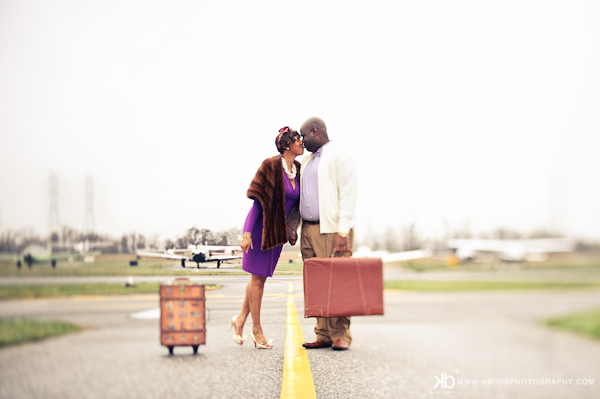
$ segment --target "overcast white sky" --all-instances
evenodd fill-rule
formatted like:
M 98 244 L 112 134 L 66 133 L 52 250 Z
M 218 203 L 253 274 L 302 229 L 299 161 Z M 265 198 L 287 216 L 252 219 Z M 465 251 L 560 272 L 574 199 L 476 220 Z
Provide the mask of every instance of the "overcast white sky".
M 193 225 L 217 230 L 242 225 L 251 204 L 244 194 L 261 160 L 276 154 L 274 139 L 280 126 L 298 127 L 313 114 L 326 120 L 331 140 L 343 141 L 356 156 L 360 169 L 360 192 L 356 228 L 359 237 L 414 223 L 424 236 L 442 236 L 447 229 L 488 232 L 501 226 L 527 233 L 537 229 L 558 229 L 571 236 L 600 240 L 600 1 L 412 1 L 408 2 L 286 1 L 51 1 L 0 0 L 0 230 L 30 228 L 46 234 L 50 207 L 49 175 L 57 174 L 60 223 L 83 229 L 85 217 L 85 177 L 93 177 L 95 230 L 115 235 L 134 231 L 174 238 Z

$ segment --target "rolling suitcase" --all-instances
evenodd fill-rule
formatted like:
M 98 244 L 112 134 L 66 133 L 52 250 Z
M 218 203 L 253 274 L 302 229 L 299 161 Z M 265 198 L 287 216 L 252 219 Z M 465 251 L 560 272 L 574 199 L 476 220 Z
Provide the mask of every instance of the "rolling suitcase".
M 304 317 L 331 317 L 373 315 L 384 315 L 383 294 L 383 270 L 381 258 L 369 258 L 330 257 L 332 258 L 313 258 L 305 260 L 303 272 L 304 278 L 304 298 L 305 306 Z
M 175 346 L 191 346 L 194 354 L 197 354 L 198 346 L 206 344 L 205 292 L 205 285 L 192 285 L 188 278 L 176 278 L 173 282 L 182 281 L 187 281 L 187 285 L 161 285 L 159 290 L 160 296 L 160 318 L 161 344 L 169 349 L 170 356 Z

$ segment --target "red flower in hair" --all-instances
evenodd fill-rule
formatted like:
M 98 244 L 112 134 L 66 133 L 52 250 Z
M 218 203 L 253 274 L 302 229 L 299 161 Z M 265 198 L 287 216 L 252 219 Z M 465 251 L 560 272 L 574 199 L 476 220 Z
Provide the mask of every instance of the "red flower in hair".
M 279 132 L 280 133 L 277 140 L 277 144 L 279 147 L 280 140 L 283 134 L 290 131 L 290 128 L 287 126 L 280 129 Z

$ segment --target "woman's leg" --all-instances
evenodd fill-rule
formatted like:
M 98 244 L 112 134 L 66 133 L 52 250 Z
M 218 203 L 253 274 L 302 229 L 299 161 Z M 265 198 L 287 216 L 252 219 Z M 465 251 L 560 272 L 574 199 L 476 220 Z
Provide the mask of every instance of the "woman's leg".
M 235 333 L 238 335 L 242 335 L 244 325 L 250 312 L 249 301 L 249 294 L 252 278 L 247 285 L 244 299 L 242 309 L 236 320 L 234 324 L 235 328 Z
M 251 313 L 253 322 L 252 331 L 257 341 L 266 341 L 262 329 L 260 321 L 260 314 L 265 281 L 266 281 L 267 277 L 252 275 L 248 287 L 247 294 L 250 313 Z

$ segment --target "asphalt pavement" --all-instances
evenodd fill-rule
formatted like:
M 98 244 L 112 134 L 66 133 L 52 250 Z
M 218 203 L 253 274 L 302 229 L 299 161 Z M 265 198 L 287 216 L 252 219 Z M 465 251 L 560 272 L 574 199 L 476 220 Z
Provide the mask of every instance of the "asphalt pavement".
M 566 332 L 551 330 L 539 323 L 540 319 L 600 306 L 600 290 L 517 291 L 457 293 L 385 292 L 385 316 L 353 317 L 351 327 L 353 342 L 349 351 L 338 352 L 327 349 L 307 350 L 317 398 L 422 398 L 443 395 L 459 398 L 600 398 L 600 343 Z M 250 340 L 240 347 L 233 342 L 232 333 L 226 331 L 231 317 L 239 311 L 248 277 L 243 276 L 192 276 L 198 282 L 223 284 L 223 289 L 207 292 L 207 344 L 201 347 L 195 357 L 190 347 L 175 347 L 175 356 L 168 356 L 168 350 L 160 345 L 158 319 L 134 318 L 142 312 L 149 316 L 158 306 L 158 295 L 150 295 L 9 301 L 0 301 L 0 316 L 66 320 L 85 326 L 85 331 L 42 341 L 0 349 L 0 398 L 278 398 L 281 394 L 285 350 L 287 301 L 291 294 L 298 311 L 305 340 L 313 340 L 314 319 L 303 319 L 302 276 L 277 276 L 267 280 L 261 318 L 266 336 L 274 339 L 273 350 L 255 350 Z M 163 276 L 145 281 L 170 281 Z M 249 336 L 250 317 L 244 332 Z M 82 278 L 73 282 L 89 282 L 89 278 Z

